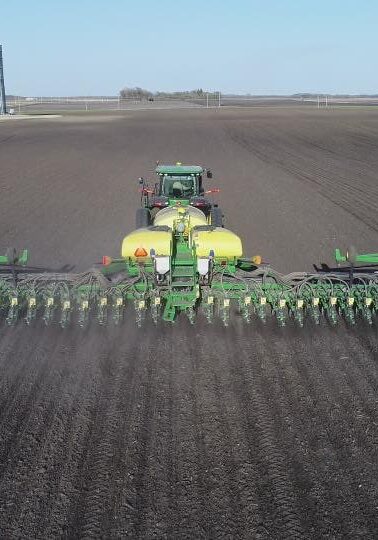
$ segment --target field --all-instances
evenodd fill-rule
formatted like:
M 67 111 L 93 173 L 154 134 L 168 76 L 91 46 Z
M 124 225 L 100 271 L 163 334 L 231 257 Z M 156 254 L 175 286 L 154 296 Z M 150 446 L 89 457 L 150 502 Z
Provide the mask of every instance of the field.
M 67 329 L 0 325 L 0 536 L 4 538 L 98 537 L 189 538 L 229 537 L 252 538 L 375 538 L 378 525 L 377 435 L 378 346 L 377 327 L 363 327 L 277 328 L 274 323 L 245 325 L 236 317 L 229 327 L 190 325 L 182 318 L 173 326 L 148 324 L 138 331 L 131 315 L 121 328 Z M 211 186 L 220 188 L 219 201 L 226 216 L 226 226 L 242 236 L 246 254 L 260 254 L 280 271 L 309 270 L 313 264 L 333 263 L 333 249 L 353 244 L 361 251 L 378 251 L 378 111 L 374 109 L 322 109 L 294 107 L 159 110 L 64 116 L 58 119 L 8 121 L 0 124 L 0 252 L 9 245 L 30 248 L 33 265 L 84 270 L 104 254 L 117 255 L 122 237 L 134 227 L 135 209 L 139 203 L 138 176 L 152 178 L 155 161 L 197 163 L 213 168 Z

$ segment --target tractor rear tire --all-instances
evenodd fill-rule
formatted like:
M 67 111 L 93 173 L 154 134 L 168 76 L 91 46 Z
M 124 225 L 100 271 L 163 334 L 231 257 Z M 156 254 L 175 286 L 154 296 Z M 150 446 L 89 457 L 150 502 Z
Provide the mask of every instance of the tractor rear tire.
M 6 250 L 6 256 L 8 260 L 8 264 L 10 265 L 14 265 L 16 262 L 17 257 L 16 254 L 16 249 L 13 247 L 8 247 Z
M 353 246 L 349 246 L 347 250 L 347 261 L 351 264 L 353 265 L 356 264 L 357 260 L 357 255 L 358 253 L 355 247 Z
M 138 208 L 136 212 L 136 229 L 149 227 L 151 224 L 151 216 L 150 211 L 146 208 Z
M 211 223 L 210 224 L 215 227 L 224 227 L 223 220 L 223 213 L 220 207 L 212 207 L 210 213 L 210 219 Z

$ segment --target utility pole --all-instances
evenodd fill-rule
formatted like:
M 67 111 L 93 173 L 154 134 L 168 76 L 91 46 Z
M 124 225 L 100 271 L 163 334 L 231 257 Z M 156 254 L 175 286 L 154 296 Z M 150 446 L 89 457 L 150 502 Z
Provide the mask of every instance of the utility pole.
M 7 110 L 6 109 L 6 102 L 5 87 L 4 80 L 3 61 L 2 50 L 2 46 L 0 43 L 0 114 L 2 115 L 6 114 Z

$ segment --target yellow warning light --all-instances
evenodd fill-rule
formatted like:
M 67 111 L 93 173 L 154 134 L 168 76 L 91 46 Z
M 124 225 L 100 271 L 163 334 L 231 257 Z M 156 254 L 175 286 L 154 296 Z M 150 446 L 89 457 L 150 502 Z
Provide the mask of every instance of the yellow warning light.
M 256 255 L 252 257 L 251 260 L 254 264 L 259 265 L 262 263 L 262 257 L 260 255 Z

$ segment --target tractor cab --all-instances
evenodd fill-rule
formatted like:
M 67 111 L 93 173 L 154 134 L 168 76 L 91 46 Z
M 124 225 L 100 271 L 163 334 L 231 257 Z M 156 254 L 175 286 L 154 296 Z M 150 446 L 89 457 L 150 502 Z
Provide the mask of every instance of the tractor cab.
M 161 195 L 167 197 L 170 199 L 186 199 L 192 197 L 198 193 L 198 178 L 193 176 L 180 176 L 164 175 L 161 180 L 160 191 L 159 189 Z
M 168 198 L 168 200 L 173 199 L 172 203 L 176 204 L 177 200 L 186 200 L 203 195 L 204 191 L 202 184 L 202 176 L 204 172 L 203 168 L 199 166 L 184 166 L 179 163 L 173 166 L 158 166 L 156 170 L 159 180 L 155 188 L 155 192 L 158 196 Z

